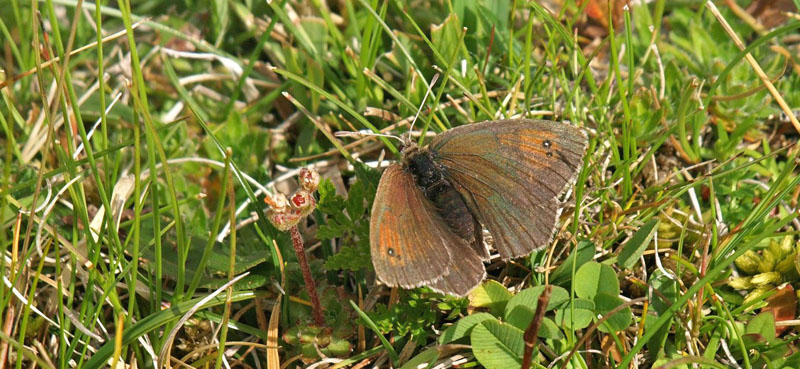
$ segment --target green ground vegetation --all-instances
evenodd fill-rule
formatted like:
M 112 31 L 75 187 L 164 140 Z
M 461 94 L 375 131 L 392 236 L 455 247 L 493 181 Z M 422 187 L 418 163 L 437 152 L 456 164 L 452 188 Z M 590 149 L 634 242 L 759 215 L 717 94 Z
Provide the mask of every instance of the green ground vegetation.
M 155 367 L 238 368 L 345 367 L 442 368 L 446 367 L 545 368 L 657 367 L 662 368 L 799 368 L 797 314 L 800 273 L 797 148 L 800 95 L 800 50 L 798 1 L 639 1 L 629 7 L 600 1 L 209 0 L 88 2 L 72 0 L 0 1 L 0 250 L 0 368 L 150 368 Z M 334 131 L 404 132 L 421 106 L 416 131 L 435 133 L 472 122 L 517 117 L 568 121 L 589 131 L 589 150 L 551 245 L 524 258 L 487 264 L 488 280 L 467 298 L 444 297 L 427 289 L 403 290 L 377 285 L 369 254 L 369 215 L 380 174 L 373 164 L 397 158 L 397 142 L 388 138 L 334 137 Z M 293 194 L 300 167 L 312 168 L 323 177 L 315 194 L 318 207 L 298 227 L 323 312 L 324 325 L 314 323 L 306 282 L 289 233 L 279 231 L 265 218 L 264 194 Z M 551 287 L 543 317 L 535 314 L 546 285 Z M 537 334 L 524 334 L 535 323 Z

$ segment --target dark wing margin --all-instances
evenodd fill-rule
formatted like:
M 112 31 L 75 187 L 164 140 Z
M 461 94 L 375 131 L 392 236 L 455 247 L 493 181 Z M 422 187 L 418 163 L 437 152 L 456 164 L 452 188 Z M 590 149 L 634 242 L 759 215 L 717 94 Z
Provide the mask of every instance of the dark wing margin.
M 444 166 L 451 182 L 464 198 L 469 208 L 492 234 L 495 246 L 504 259 L 522 256 L 547 245 L 551 241 L 561 209 L 559 198 L 572 184 L 582 164 L 588 141 L 585 131 L 571 125 L 543 120 L 513 119 L 471 124 L 452 129 L 434 138 L 428 146 L 437 162 Z
M 428 285 L 431 289 L 439 293 L 450 294 L 461 297 L 465 296 L 481 283 L 486 276 L 485 268 L 481 257 L 470 249 L 459 253 L 457 259 L 451 264 L 449 273 L 438 280 Z

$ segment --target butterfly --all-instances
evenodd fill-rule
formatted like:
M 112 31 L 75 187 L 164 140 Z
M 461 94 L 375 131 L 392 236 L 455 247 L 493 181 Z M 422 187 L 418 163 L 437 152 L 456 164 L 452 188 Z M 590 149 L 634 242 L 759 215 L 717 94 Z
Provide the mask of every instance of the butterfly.
M 386 285 L 407 288 L 427 286 L 437 292 L 464 297 L 487 277 L 484 264 L 490 257 L 483 240 L 483 227 L 489 231 L 494 241 L 494 246 L 504 260 L 524 256 L 549 244 L 553 237 L 562 208 L 560 197 L 573 183 L 582 165 L 588 142 L 587 134 L 581 129 L 569 124 L 543 120 L 510 119 L 470 124 L 451 129 L 434 137 L 427 146 L 421 147 L 406 139 L 401 150 L 402 160 L 389 166 L 381 177 L 371 212 L 370 227 L 370 245 L 372 261 L 378 279 Z

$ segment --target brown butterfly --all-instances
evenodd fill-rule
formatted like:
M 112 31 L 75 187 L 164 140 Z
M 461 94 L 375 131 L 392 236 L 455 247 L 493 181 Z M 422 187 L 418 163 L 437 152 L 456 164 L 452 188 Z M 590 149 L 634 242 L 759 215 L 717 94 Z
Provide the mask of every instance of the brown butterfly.
M 526 255 L 547 245 L 552 239 L 562 207 L 559 198 L 573 182 L 582 163 L 588 142 L 585 132 L 572 125 L 543 120 L 511 119 L 470 124 L 452 129 L 434 137 L 426 147 L 420 147 L 407 139 L 402 150 L 402 161 L 387 168 L 380 181 L 371 214 L 370 237 L 372 261 L 379 280 L 387 285 L 408 288 L 427 286 L 438 292 L 461 296 L 466 295 L 484 279 L 486 274 L 483 262 L 488 260 L 489 254 L 483 242 L 482 227 L 487 228 L 494 240 L 494 246 L 504 260 Z

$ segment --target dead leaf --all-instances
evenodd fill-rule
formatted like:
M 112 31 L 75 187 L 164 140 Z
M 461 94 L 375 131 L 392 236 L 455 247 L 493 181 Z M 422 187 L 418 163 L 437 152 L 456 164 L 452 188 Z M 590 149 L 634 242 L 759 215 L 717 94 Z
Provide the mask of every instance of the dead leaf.
M 581 0 L 578 5 L 582 7 L 584 3 L 588 2 L 585 7 L 583 12 L 587 15 L 588 19 L 584 24 L 578 26 L 581 34 L 591 39 L 604 37 L 608 34 L 609 22 L 609 0 Z M 625 6 L 629 6 L 629 0 L 611 0 L 611 9 L 613 10 L 612 17 L 615 29 L 620 29 L 624 23 L 623 10 Z
M 763 26 L 767 29 L 770 29 L 778 26 L 784 23 L 788 18 L 786 12 L 796 13 L 797 9 L 793 0 L 755 0 L 750 3 L 746 9 L 747 12 L 751 15 Z
M 777 288 L 777 292 L 766 299 L 768 303 L 767 307 L 763 308 L 761 312 L 772 311 L 776 323 L 783 321 L 792 320 L 796 318 L 798 300 L 794 289 L 790 284 L 786 284 L 785 286 Z M 776 325 L 776 336 L 780 336 L 784 332 L 791 327 Z
M 601 341 L 601 350 L 607 354 L 606 359 L 607 360 L 612 358 L 615 363 L 619 363 L 622 359 L 622 354 L 618 349 L 614 339 L 609 335 L 604 335 Z

